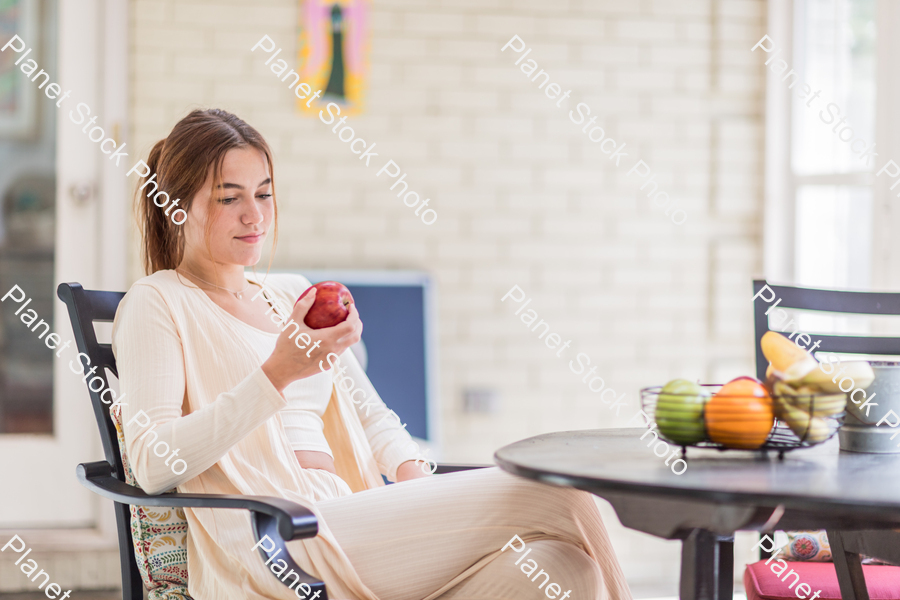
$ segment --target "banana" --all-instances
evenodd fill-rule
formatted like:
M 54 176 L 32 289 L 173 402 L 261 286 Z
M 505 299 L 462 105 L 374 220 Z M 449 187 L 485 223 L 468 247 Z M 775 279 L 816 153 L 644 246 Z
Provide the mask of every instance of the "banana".
M 776 417 L 785 421 L 785 412 L 793 406 L 789 401 L 793 393 L 792 388 L 782 382 L 777 381 L 774 385 L 774 392 L 772 395 L 774 412 Z
M 767 379 L 772 379 L 786 381 L 798 381 L 815 370 L 819 364 L 811 355 L 790 365 L 783 371 L 776 369 L 771 362 L 766 370 Z
M 827 421 L 819 417 L 812 417 L 810 420 L 809 427 L 806 438 L 806 441 L 812 443 L 818 443 L 827 439 L 831 433 L 831 431 Z
M 761 349 L 765 357 L 772 366 L 773 374 L 780 379 L 789 380 L 801 378 L 816 368 L 818 363 L 810 353 L 778 332 L 768 331 L 762 337 L 760 343 Z
M 786 422 L 790 428 L 801 440 L 805 439 L 810 428 L 810 424 L 812 417 L 804 411 L 792 405 L 782 398 L 778 403 L 780 418 Z
M 852 381 L 851 388 L 866 389 L 874 380 L 874 373 L 869 363 L 865 361 L 856 361 L 833 363 L 829 372 L 822 371 L 822 367 L 810 353 L 779 333 L 770 330 L 763 335 L 760 344 L 764 355 L 770 363 L 766 371 L 767 382 L 781 380 L 791 384 L 794 388 L 811 387 L 814 393 L 836 394 L 844 392 L 839 386 L 841 381 L 847 379 Z
M 773 386 L 774 394 L 779 398 L 795 407 L 816 417 L 826 417 L 838 414 L 846 408 L 846 393 L 824 395 L 819 393 L 818 389 L 811 386 L 804 386 L 796 388 L 784 382 L 776 381 Z
M 773 386 L 773 391 L 775 396 L 784 397 L 792 396 L 796 396 L 799 392 L 789 384 L 783 381 L 779 380 L 775 380 Z
M 775 403 L 777 416 L 786 422 L 793 432 L 803 441 L 811 443 L 819 443 L 828 438 L 831 433 L 831 429 L 828 422 L 823 417 L 813 416 L 800 408 L 791 404 L 785 396 L 779 396 Z
M 820 443 L 829 437 L 836 422 L 827 418 L 838 414 L 846 409 L 847 399 L 846 392 L 840 388 L 841 381 L 848 379 L 852 382 L 851 388 L 867 389 L 874 380 L 874 372 L 867 361 L 855 361 L 833 364 L 830 374 L 823 371 L 821 366 L 811 354 L 777 332 L 768 331 L 761 340 L 761 348 L 769 363 L 766 373 L 766 385 L 771 389 L 775 416 L 784 421 L 799 438 L 808 443 Z
M 815 417 L 827 417 L 836 415 L 845 410 L 847 398 L 846 394 L 823 395 L 800 395 L 788 399 L 788 402 L 794 406 L 801 409 Z
M 773 404 L 774 414 L 777 419 L 785 420 L 785 413 L 784 406 L 788 405 L 788 402 L 781 396 L 773 396 Z
M 874 373 L 870 364 L 865 361 L 853 361 L 840 364 L 836 370 L 837 365 L 832 363 L 832 370 L 830 374 L 824 373 L 820 367 L 798 378 L 786 379 L 786 381 L 796 387 L 809 386 L 826 393 L 843 393 L 838 384 L 845 378 L 850 378 L 853 382 L 855 388 L 864 389 L 868 388 L 874 380 Z
M 817 389 L 809 386 L 794 387 L 794 386 L 787 382 L 776 380 L 773 385 L 773 390 L 777 396 L 778 395 L 790 398 L 801 396 L 815 395 L 819 393 Z

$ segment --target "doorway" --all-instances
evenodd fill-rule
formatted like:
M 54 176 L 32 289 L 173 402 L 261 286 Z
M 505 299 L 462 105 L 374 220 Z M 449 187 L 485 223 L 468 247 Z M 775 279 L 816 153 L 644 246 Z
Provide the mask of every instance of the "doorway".
M 31 307 L 64 342 L 74 339 L 65 307 L 56 297 L 56 285 L 77 280 L 88 289 L 125 289 L 129 202 L 124 168 L 117 169 L 69 116 L 81 102 L 89 106 L 99 125 L 120 143 L 125 141 L 127 101 L 127 3 L 114 0 L 5 0 L 0 3 L 0 47 L 15 33 L 33 50 L 18 66 L 0 53 L 0 286 L 0 297 L 17 284 L 32 300 Z M 84 489 L 76 480 L 75 465 L 102 458 L 87 390 L 68 364 L 78 365 L 74 344 L 58 356 L 23 320 L 10 298 L 0 304 L 0 482 L 0 533 L 19 534 L 37 551 L 103 549 L 116 546 L 110 504 Z M 62 101 L 53 101 L 20 69 L 32 57 L 70 97 Z M 17 117 L 19 130 L 3 129 L 7 117 Z

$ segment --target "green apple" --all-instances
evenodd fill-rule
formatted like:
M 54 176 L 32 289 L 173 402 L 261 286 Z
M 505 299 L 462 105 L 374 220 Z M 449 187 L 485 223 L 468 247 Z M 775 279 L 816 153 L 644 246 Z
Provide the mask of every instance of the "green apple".
M 655 420 L 660 432 L 666 437 L 674 442 L 685 445 L 699 442 L 706 439 L 705 425 L 703 415 L 703 409 L 710 395 L 697 383 L 682 379 L 676 379 L 667 383 L 662 389 L 658 397 L 655 413 Z

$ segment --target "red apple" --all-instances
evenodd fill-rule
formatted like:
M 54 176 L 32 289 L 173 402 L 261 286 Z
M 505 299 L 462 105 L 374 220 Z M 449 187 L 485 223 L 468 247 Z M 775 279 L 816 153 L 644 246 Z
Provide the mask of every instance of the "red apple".
M 316 288 L 316 296 L 313 304 L 304 319 L 305 324 L 312 329 L 320 329 L 334 326 L 344 321 L 349 314 L 349 307 L 354 301 L 350 292 L 343 284 L 333 281 L 324 281 L 315 284 L 303 292 L 298 299 L 302 299 L 311 289 Z

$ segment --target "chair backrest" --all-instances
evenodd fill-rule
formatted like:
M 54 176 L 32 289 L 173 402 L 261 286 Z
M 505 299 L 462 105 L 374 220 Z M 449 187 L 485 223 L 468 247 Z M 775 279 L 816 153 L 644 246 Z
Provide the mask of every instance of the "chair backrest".
M 775 298 L 770 302 L 763 301 L 761 297 L 753 301 L 757 378 L 764 381 L 768 362 L 762 353 L 760 341 L 769 328 L 766 312 L 780 299 L 777 308 L 812 310 L 833 313 L 872 315 L 900 315 L 900 293 L 841 291 L 770 285 L 765 280 L 753 280 L 754 297 L 766 286 L 773 291 Z M 871 337 L 847 335 L 816 335 L 812 336 L 821 343 L 817 350 L 839 353 L 878 355 L 900 355 L 900 337 Z
M 753 301 L 757 379 L 764 382 L 768 362 L 761 350 L 761 339 L 769 329 L 767 312 L 777 303 L 777 308 L 811 310 L 834 313 L 873 315 L 900 315 L 900 293 L 854 292 L 770 285 L 765 280 L 753 280 L 754 298 L 766 285 L 775 296 L 769 302 L 758 297 Z M 840 336 L 815 334 L 814 339 L 822 342 L 816 351 L 878 355 L 900 355 L 900 338 L 892 337 Z M 761 559 L 767 559 L 772 555 L 761 547 L 759 553 Z
M 114 356 L 110 344 L 102 344 L 97 341 L 93 322 L 112 322 L 119 304 L 126 293 L 118 292 L 86 290 L 78 283 L 61 283 L 57 289 L 57 295 L 66 304 L 78 350 L 88 356 L 91 367 L 97 366 L 97 370 L 92 377 L 100 376 L 104 384 L 98 392 L 88 388 L 95 418 L 97 423 L 106 460 L 113 466 L 116 477 L 121 481 L 126 482 L 124 466 L 119 450 L 115 426 L 109 413 L 109 405 L 102 402 L 100 393 L 109 387 L 107 369 L 118 377 Z M 124 600 L 140 600 L 143 596 L 143 585 L 136 562 L 132 541 L 129 505 L 114 503 L 117 526 Z

